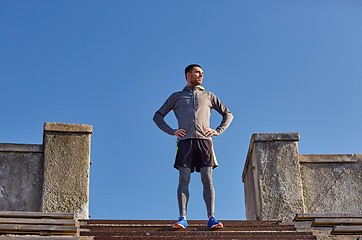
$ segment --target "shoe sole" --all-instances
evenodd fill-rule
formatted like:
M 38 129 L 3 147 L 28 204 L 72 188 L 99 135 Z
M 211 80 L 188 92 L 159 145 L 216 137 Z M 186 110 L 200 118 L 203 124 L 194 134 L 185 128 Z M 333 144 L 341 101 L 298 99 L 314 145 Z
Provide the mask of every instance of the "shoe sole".
M 180 224 L 176 223 L 171 227 L 174 229 L 182 229 L 186 227 Z
M 222 229 L 223 227 L 224 226 L 220 223 L 217 224 L 212 226 L 211 229 Z

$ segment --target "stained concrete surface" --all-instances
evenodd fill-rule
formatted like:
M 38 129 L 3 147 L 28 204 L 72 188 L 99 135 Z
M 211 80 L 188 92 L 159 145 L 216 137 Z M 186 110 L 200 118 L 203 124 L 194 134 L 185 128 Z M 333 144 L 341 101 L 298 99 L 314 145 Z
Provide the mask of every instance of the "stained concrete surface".
M 309 162 L 301 163 L 301 170 L 303 182 L 303 194 L 305 205 L 305 212 L 310 213 L 326 213 L 347 214 L 349 213 L 362 214 L 362 161 L 356 162 L 335 162 L 324 160 L 321 161 Z
M 74 212 L 76 218 L 87 219 L 89 214 L 89 177 L 90 155 L 90 144 L 91 140 L 92 126 L 88 125 L 72 124 L 46 123 L 44 129 L 44 180 L 42 206 L 42 211 L 47 212 Z
M 13 144 L 0 143 L 0 211 L 40 211 L 41 209 L 42 188 L 43 182 L 43 154 L 41 145 Z

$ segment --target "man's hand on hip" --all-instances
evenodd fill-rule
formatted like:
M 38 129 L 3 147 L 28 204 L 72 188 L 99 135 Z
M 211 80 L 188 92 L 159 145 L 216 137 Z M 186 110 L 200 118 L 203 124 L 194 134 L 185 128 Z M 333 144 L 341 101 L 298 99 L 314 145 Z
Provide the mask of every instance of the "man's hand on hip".
M 205 127 L 204 132 L 207 137 L 213 136 L 215 132 L 214 129 L 208 128 L 206 128 Z
M 186 132 L 184 129 L 178 129 L 174 132 L 174 136 L 175 134 L 179 140 L 180 138 L 185 136 Z

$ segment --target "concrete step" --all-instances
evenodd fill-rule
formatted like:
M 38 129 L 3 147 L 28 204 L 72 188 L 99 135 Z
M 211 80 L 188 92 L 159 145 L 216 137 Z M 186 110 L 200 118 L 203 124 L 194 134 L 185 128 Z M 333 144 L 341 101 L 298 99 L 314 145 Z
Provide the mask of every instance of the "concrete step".
M 105 240 L 116 239 L 129 240 L 142 239 L 146 240 L 159 239 L 176 239 L 197 240 L 206 240 L 204 239 L 211 240 L 227 239 L 240 240 L 316 240 L 316 236 L 283 236 L 277 235 L 273 236 L 269 235 L 250 235 L 246 236 L 236 235 L 232 236 L 228 235 L 224 235 L 198 236 L 187 236 L 183 235 L 171 236 L 154 236 L 147 235 L 143 236 L 129 236 L 125 237 L 125 236 L 121 237 L 113 236 L 115 237 L 105 236 L 99 236 L 88 238 L 86 239 L 99 240 Z M 80 239 L 82 240 L 82 236 Z
M 190 228 L 175 230 L 171 228 L 173 221 L 163 220 L 79 220 L 80 228 L 80 234 L 81 238 L 91 237 L 95 240 L 112 239 L 242 239 L 295 239 L 317 239 L 309 232 L 296 232 L 294 225 L 284 225 L 279 221 L 230 221 L 221 220 L 224 225 L 224 229 L 215 230 L 211 230 L 206 227 L 207 221 L 200 221 L 194 220 L 188 221 Z
M 253 236 L 266 237 L 276 237 L 293 239 L 297 237 L 301 238 L 305 238 L 305 236 L 308 236 L 307 240 L 313 234 L 306 234 L 302 232 L 281 232 L 277 231 L 273 232 L 271 231 L 267 232 L 263 231 L 262 232 L 258 231 L 223 231 L 219 230 L 215 231 L 192 231 L 179 230 L 175 231 L 150 232 L 101 232 L 94 234 L 85 234 L 81 233 L 81 236 L 110 237 L 132 237 L 141 236 L 164 237 L 175 237 L 179 236 L 188 237 L 209 237 L 213 236 L 224 237 L 228 236 L 233 238 L 238 237 L 249 237 Z
M 92 220 L 88 219 L 84 220 L 80 219 L 79 221 L 80 225 L 85 225 L 89 226 L 94 225 L 143 225 L 141 226 L 150 225 L 165 226 L 169 226 L 176 220 L 101 220 L 103 219 Z M 275 226 L 280 225 L 281 221 L 263 221 L 229 220 L 221 220 L 225 226 L 226 225 L 230 226 L 237 225 L 235 226 L 246 225 L 254 226 L 257 225 L 270 225 Z M 205 220 L 188 220 L 189 225 L 198 226 L 203 226 L 208 222 Z
M 119 232 L 117 233 L 126 232 L 160 232 L 175 231 L 170 226 L 166 227 L 150 227 L 146 226 L 144 227 L 89 227 L 86 229 L 81 228 L 81 232 L 83 233 L 89 232 L 93 233 L 112 232 Z M 229 231 L 244 232 L 257 231 L 259 232 L 263 231 L 267 232 L 274 231 L 282 232 L 283 231 L 290 231 L 294 232 L 296 228 L 292 227 L 283 227 L 279 226 L 273 227 L 256 227 L 258 226 L 252 227 L 230 227 L 224 226 L 224 229 L 220 229 L 219 231 Z M 196 227 L 188 226 L 190 227 L 184 230 L 185 231 L 209 231 L 211 230 L 206 227 Z
M 339 235 L 346 234 L 361 235 L 362 233 L 362 226 L 335 226 L 332 232 L 334 234 Z
M 74 218 L 74 214 L 62 213 L 54 213 L 32 212 L 3 211 L 0 211 L 0 233 L 1 237 L 8 237 L 6 235 L 15 235 L 42 236 L 52 236 L 57 235 L 62 236 L 77 236 L 78 232 L 78 228 L 76 220 Z
M 334 219 L 342 218 L 346 219 L 347 218 L 358 218 L 362 219 L 362 215 L 358 214 L 312 214 L 300 213 L 296 215 L 295 220 L 296 221 L 311 221 L 315 219 L 316 218 L 336 218 Z
M 25 235 L 27 236 L 0 236 L 0 240 L 78 240 L 81 238 L 74 236 L 31 236 Z
M 310 227 L 311 225 L 312 230 L 323 231 L 327 231 L 331 233 L 329 234 L 336 235 L 362 235 L 362 215 L 358 214 L 297 214 L 295 218 L 295 222 L 304 222 L 306 223 L 311 222 Z

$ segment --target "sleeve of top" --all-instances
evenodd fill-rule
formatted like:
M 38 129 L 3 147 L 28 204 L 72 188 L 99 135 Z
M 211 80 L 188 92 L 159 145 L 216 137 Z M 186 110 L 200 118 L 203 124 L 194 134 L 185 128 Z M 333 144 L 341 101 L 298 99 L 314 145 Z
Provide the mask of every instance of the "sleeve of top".
M 222 120 L 219 126 L 215 129 L 215 134 L 213 135 L 217 136 L 227 129 L 233 119 L 233 116 L 229 109 L 212 93 L 211 92 L 211 96 L 213 108 L 214 109 L 219 113 L 222 115 Z
M 175 129 L 173 129 L 164 121 L 164 117 L 171 111 L 174 105 L 175 96 L 173 93 L 165 102 L 161 107 L 154 115 L 153 120 L 158 127 L 163 131 L 171 135 L 174 135 Z

